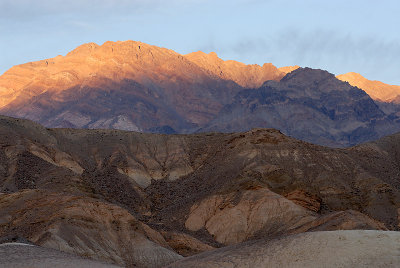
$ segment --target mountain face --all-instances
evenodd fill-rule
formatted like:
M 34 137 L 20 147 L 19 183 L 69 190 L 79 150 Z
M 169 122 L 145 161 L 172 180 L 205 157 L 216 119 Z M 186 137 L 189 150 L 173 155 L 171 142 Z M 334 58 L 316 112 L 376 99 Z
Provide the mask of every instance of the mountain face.
M 171 50 L 132 41 L 120 42 L 107 42 L 100 46 L 93 43 L 83 45 L 64 56 L 15 66 L 0 77 L 0 114 L 30 119 L 49 127 L 113 129 L 158 133 L 191 133 L 205 131 L 245 131 L 257 127 L 277 128 L 287 135 L 322 145 L 347 146 L 369 141 L 400 130 L 398 120 L 400 107 L 393 103 L 376 102 L 379 106 L 364 92 L 338 80 L 327 72 L 294 66 L 277 68 L 271 64 L 257 65 L 247 65 L 234 61 L 223 61 L 214 53 L 207 54 L 200 52 L 181 55 Z M 386 98 L 392 94 L 380 89 L 378 84 L 366 91 L 374 98 L 381 95 Z
M 398 178 L 400 171 L 398 163 L 400 134 L 347 149 L 334 149 L 311 144 L 288 137 L 274 129 L 260 129 L 239 133 L 217 133 L 182 135 L 149 134 L 115 130 L 48 129 L 27 120 L 0 117 L 0 242 L 2 237 L 23 237 L 38 245 L 129 267 L 161 267 L 187 256 L 229 245 L 235 245 L 255 239 L 266 239 L 312 231 L 323 231 L 343 229 L 399 230 L 400 184 Z
M 260 83 L 272 79 L 278 80 L 285 75 L 271 64 L 262 67 L 254 65 L 250 66 L 235 62 L 224 62 L 213 54 L 203 54 L 206 64 L 202 64 L 201 58 L 194 55 L 183 56 L 171 50 L 148 45 L 140 42 L 127 41 L 125 42 L 106 42 L 101 46 L 91 43 L 80 46 L 65 56 L 59 56 L 51 59 L 15 66 L 0 77 L 0 100 L 1 113 L 34 120 L 50 127 L 101 128 L 112 128 L 128 130 L 157 132 L 167 130 L 171 132 L 187 132 L 202 126 L 216 115 L 222 106 L 230 102 L 233 96 L 243 88 L 236 81 L 244 86 L 254 85 L 254 78 Z
M 126 42 L 107 42 L 101 46 L 92 43 L 83 45 L 63 57 L 59 56 L 55 58 L 16 66 L 7 71 L 0 79 L 2 113 L 34 120 L 52 127 L 103 128 L 114 128 L 130 130 L 151 131 L 152 128 L 169 127 L 179 132 L 184 132 L 203 124 L 211 119 L 223 105 L 230 102 L 233 95 L 243 88 L 229 80 L 223 80 L 201 68 L 181 55 L 170 50 L 132 41 Z
M 306 68 L 300 68 L 286 75 L 280 82 L 269 81 L 257 90 L 243 90 L 236 95 L 233 102 L 225 106 L 220 112 L 202 131 L 222 131 L 227 132 L 244 131 L 256 127 L 276 128 L 286 134 L 306 141 L 333 146 L 348 146 L 379 138 L 395 131 L 400 130 L 400 126 L 393 117 L 386 115 L 365 92 L 335 78 L 335 76 L 325 71 Z

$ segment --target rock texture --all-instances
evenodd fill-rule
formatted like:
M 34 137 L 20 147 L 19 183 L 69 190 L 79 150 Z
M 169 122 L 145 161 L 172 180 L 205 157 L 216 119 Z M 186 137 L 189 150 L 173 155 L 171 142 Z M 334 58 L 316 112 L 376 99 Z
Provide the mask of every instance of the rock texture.
M 353 145 L 378 138 L 400 130 L 400 125 L 396 116 L 389 116 L 363 91 L 337 79 L 334 75 L 325 71 L 306 68 L 299 68 L 284 77 L 279 83 L 271 81 L 267 82 L 260 88 L 256 90 L 243 90 L 236 95 L 233 103 L 226 105 L 217 116 L 205 127 L 200 131 L 224 131 L 228 132 L 243 131 L 256 127 L 275 128 L 280 130 L 287 135 L 303 140 L 319 144 L 339 147 Z
M 399 248 L 400 244 L 400 233 L 396 232 L 368 231 L 335 231 L 333 232 L 317 232 L 307 233 L 291 236 L 269 241 L 260 240 L 229 247 L 201 254 L 177 262 L 167 267 L 285 267 L 368 267 L 397 267 L 400 262 Z

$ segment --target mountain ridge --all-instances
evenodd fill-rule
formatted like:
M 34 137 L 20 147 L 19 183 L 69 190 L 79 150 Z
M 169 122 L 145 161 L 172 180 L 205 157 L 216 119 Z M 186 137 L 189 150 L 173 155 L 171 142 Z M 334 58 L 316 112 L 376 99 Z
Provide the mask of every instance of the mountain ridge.
M 254 118 L 251 117 L 252 110 L 241 109 L 249 119 L 242 124 L 241 132 L 256 127 L 267 127 L 278 128 L 286 134 L 321 144 L 339 146 L 347 146 L 377 138 L 398 131 L 399 118 L 398 107 L 391 104 L 379 104 L 379 112 L 367 95 L 363 96 L 365 103 L 350 110 L 349 103 L 355 104 L 360 97 L 356 90 L 344 97 L 336 96 L 334 91 L 348 91 L 350 84 L 341 83 L 329 72 L 295 66 L 290 66 L 278 68 L 271 64 L 257 65 L 247 65 L 232 60 L 224 61 L 213 52 L 209 54 L 198 52 L 182 55 L 171 50 L 134 41 L 112 42 L 108 41 L 101 45 L 93 43 L 83 44 L 64 56 L 15 66 L 0 77 L 0 110 L 2 114 L 34 120 L 48 127 L 97 128 L 107 128 L 146 132 L 167 133 L 191 133 L 205 129 L 223 131 L 232 131 L 231 127 L 221 127 L 235 124 L 232 117 L 226 116 L 221 119 L 220 114 L 235 105 L 235 100 L 246 97 L 253 98 L 258 90 L 266 91 L 257 98 L 264 98 L 273 91 L 276 97 L 289 99 L 297 105 L 287 107 L 285 112 L 301 119 L 292 123 L 286 119 L 277 117 L 274 109 L 265 109 Z M 322 140 L 311 133 L 319 128 L 325 130 Z M 354 119 L 356 113 L 362 113 L 369 118 L 360 120 L 359 115 Z M 311 119 L 303 124 L 301 115 L 308 115 Z M 302 133 L 289 130 L 299 128 Z M 220 121 L 221 126 L 210 126 Z M 330 94 L 332 98 L 327 100 L 325 94 Z M 273 123 L 271 119 L 283 121 Z M 266 87 L 275 89 L 267 92 Z M 298 70 L 309 70 L 304 73 Z M 367 120 L 372 123 L 366 126 Z M 385 113 L 379 117 L 377 113 Z M 347 123 L 343 121 L 347 117 Z

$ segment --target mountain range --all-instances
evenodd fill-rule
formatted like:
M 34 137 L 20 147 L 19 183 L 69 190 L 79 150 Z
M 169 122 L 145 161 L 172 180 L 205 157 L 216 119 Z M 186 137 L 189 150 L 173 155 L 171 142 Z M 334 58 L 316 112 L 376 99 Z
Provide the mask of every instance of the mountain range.
M 89 128 L 106 128 L 157 133 L 192 133 L 210 131 L 228 132 L 235 131 L 246 131 L 256 127 L 275 128 L 290 136 L 318 144 L 340 147 L 353 145 L 376 139 L 400 130 L 398 113 L 400 109 L 396 102 L 396 98 L 400 92 L 399 87 L 368 80 L 357 74 L 351 73 L 336 77 L 328 72 L 295 66 L 278 68 L 269 63 L 262 66 L 222 60 L 214 53 L 193 52 L 184 56 L 171 50 L 133 41 L 107 42 L 100 46 L 94 43 L 83 44 L 65 56 L 14 66 L 0 77 L 0 114 L 33 120 L 48 127 Z

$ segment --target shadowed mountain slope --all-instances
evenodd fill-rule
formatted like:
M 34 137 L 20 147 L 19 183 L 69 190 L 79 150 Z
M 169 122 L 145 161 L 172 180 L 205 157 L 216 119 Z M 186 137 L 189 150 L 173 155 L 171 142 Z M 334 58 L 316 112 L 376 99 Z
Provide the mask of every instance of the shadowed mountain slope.
M 227 132 L 244 131 L 256 127 L 276 128 L 286 134 L 296 138 L 315 143 L 333 146 L 348 146 L 375 139 L 394 132 L 400 130 L 400 126 L 396 116 L 387 116 L 365 92 L 335 78 L 335 76 L 325 71 L 306 68 L 300 68 L 288 74 L 279 82 L 268 81 L 262 87 L 256 90 L 243 90 L 236 95 L 233 103 L 226 105 L 221 111 L 218 116 L 200 131 L 223 131 Z

